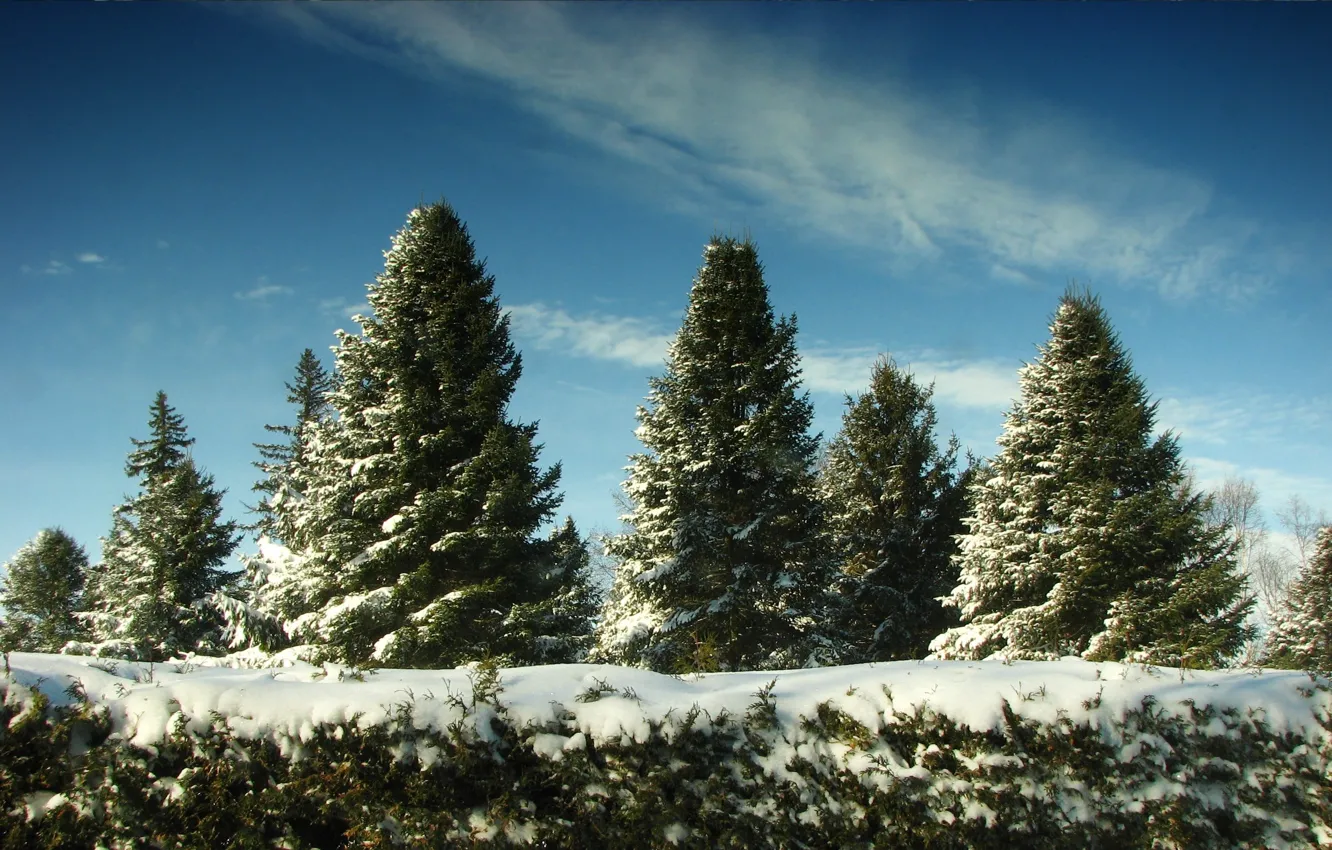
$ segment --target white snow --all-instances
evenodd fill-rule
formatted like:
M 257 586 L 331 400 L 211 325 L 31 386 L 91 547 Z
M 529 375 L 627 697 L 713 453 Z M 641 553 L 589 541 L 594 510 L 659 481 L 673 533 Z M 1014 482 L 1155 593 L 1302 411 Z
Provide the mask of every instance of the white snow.
M 1288 671 L 1185 671 L 1066 659 L 1051 662 L 947 661 L 901 662 L 770 672 L 727 673 L 673 677 L 632 668 L 579 664 L 501 670 L 502 702 L 518 728 L 543 726 L 566 714 L 572 716 L 573 736 L 538 735 L 533 743 L 545 758 L 607 740 L 647 740 L 652 722 L 670 723 L 694 705 L 714 717 L 723 709 L 741 717 L 770 680 L 779 723 L 797 730 L 799 717 L 812 717 L 825 701 L 872 730 L 893 721 L 893 712 L 927 708 L 975 730 L 1001 728 L 1005 701 L 1027 719 L 1054 723 L 1060 714 L 1108 732 L 1112 724 L 1152 695 L 1161 710 L 1188 717 L 1188 702 L 1259 717 L 1275 731 L 1291 730 L 1314 744 L 1327 735 L 1317 718 L 1332 713 L 1332 696 L 1310 687 L 1308 674 Z M 416 727 L 444 731 L 456 720 L 486 726 L 487 711 L 465 717 L 453 695 L 471 695 L 473 670 L 372 670 L 361 676 L 339 676 L 333 665 L 315 666 L 286 657 L 283 666 L 260 669 L 220 666 L 247 663 L 242 659 L 192 658 L 189 663 L 148 664 L 73 656 L 15 653 L 9 657 L 14 682 L 39 688 L 56 704 L 69 704 L 68 686 L 79 681 L 91 700 L 107 707 L 116 731 L 141 746 L 162 742 L 179 712 L 195 731 L 203 731 L 216 711 L 238 736 L 269 739 L 295 750 L 319 723 L 369 726 L 389 722 L 407 701 Z M 1143 739 L 1121 752 L 1123 759 L 1151 758 L 1149 742 Z M 788 754 L 774 753 L 773 764 L 783 764 Z M 602 693 L 601 699 L 587 700 L 589 690 Z M 1203 730 L 1226 734 L 1221 724 Z

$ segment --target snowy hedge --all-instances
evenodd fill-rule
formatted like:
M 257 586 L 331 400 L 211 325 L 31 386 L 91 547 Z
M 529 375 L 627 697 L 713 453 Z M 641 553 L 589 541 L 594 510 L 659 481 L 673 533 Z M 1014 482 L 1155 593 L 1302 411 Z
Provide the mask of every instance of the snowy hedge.
M 211 659 L 159 666 L 74 657 L 13 654 L 0 713 L 0 794 L 4 808 L 3 847 L 433 847 L 530 845 L 540 847 L 1300 847 L 1332 843 L 1332 728 L 1327 681 L 1291 672 L 1193 672 L 1080 662 L 905 662 L 764 674 L 737 673 L 674 678 L 632 669 L 586 665 L 441 671 L 357 671 L 334 667 L 228 668 Z

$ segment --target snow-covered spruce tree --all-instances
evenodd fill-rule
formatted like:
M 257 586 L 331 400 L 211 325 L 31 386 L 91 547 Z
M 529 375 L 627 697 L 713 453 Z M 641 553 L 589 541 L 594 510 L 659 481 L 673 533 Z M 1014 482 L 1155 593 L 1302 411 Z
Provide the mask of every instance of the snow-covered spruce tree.
M 1267 665 L 1326 671 L 1332 670 L 1332 525 L 1319 530 L 1312 558 L 1288 591 L 1286 602 L 1267 638 Z
M 263 494 L 260 503 L 251 510 L 260 515 L 250 530 L 258 531 L 258 552 L 241 557 L 246 569 L 235 593 L 245 603 L 236 605 L 234 639 L 267 651 L 281 649 L 289 642 L 282 623 L 310 610 L 309 598 L 321 596 L 319 589 L 327 584 L 324 577 L 292 553 L 310 544 L 303 532 L 308 514 L 305 493 L 311 486 L 316 467 L 313 455 L 319 442 L 315 434 L 330 425 L 331 411 L 328 397 L 337 384 L 310 348 L 302 351 L 292 383 L 286 383 L 288 401 L 296 407 L 295 424 L 264 426 L 266 430 L 287 437 L 286 443 L 255 443 L 261 459 L 253 464 L 266 474 L 252 489 Z
M 385 270 L 368 289 L 373 317 L 360 317 L 361 335 L 340 332 L 336 354 L 337 388 L 328 396 L 337 419 L 317 425 L 306 438 L 312 468 L 294 547 L 272 549 L 267 556 L 288 561 L 279 571 L 287 588 L 281 592 L 289 635 L 326 657 L 350 663 L 416 667 L 448 667 L 489 656 L 508 664 L 532 663 L 541 657 L 536 644 L 514 647 L 514 608 L 543 600 L 554 544 L 534 534 L 557 508 L 559 467 L 539 469 L 536 425 L 511 422 L 506 409 L 522 369 L 520 358 L 510 341 L 508 320 L 463 223 L 446 203 L 416 208 L 386 254 Z
M 1186 666 L 1216 666 L 1234 654 L 1249 635 L 1243 621 L 1252 605 L 1226 530 L 1207 523 L 1207 498 L 1189 489 L 1174 435 L 1153 436 L 1155 409 L 1097 298 L 1071 290 L 1064 295 L 1051 325 L 1051 339 L 1020 373 L 1021 395 L 1006 416 L 998 457 L 971 488 L 972 509 L 957 557 L 961 579 L 945 603 L 959 610 L 962 624 L 937 636 L 930 648 L 940 658 L 983 658 L 997 653 L 1011 658 L 1048 659 L 1072 654 L 1096 660 L 1126 660 Z
M 264 425 L 265 430 L 286 437 L 286 442 L 254 444 L 260 455 L 260 460 L 253 463 L 265 475 L 252 489 L 263 494 L 254 511 L 260 515 L 253 528 L 260 534 L 285 543 L 293 532 L 290 513 L 280 509 L 284 502 L 301 498 L 301 478 L 308 461 L 305 439 L 311 428 L 326 417 L 329 411 L 328 396 L 335 386 L 333 378 L 322 365 L 311 349 L 305 348 L 298 361 L 293 382 L 284 384 L 288 392 L 287 399 L 296 409 L 295 425 Z
M 716 237 L 707 245 L 684 321 L 670 349 L 663 376 L 650 380 L 649 407 L 639 409 L 638 436 L 648 451 L 633 456 L 624 488 L 633 508 L 625 518 L 631 530 L 607 540 L 607 552 L 618 561 L 615 581 L 598 632 L 595 659 L 665 671 L 710 669 L 733 670 L 801 666 L 819 649 L 815 623 L 829 574 L 813 467 L 818 438 L 808 433 L 813 411 L 806 395 L 800 392 L 795 319 L 775 319 L 754 244 Z
M 86 630 L 74 613 L 82 608 L 82 595 L 88 568 L 86 551 L 64 531 L 57 527 L 42 530 L 18 551 L 5 566 L 6 576 L 0 586 L 0 606 L 5 610 L 5 621 L 0 631 L 0 644 L 7 650 L 38 652 L 59 652 L 67 642 L 84 638 Z
M 221 492 L 215 488 L 212 477 L 199 470 L 185 450 L 191 444 L 182 419 L 167 403 L 166 394 L 159 391 L 152 408 L 150 439 L 133 441 L 137 449 L 128 458 L 126 473 L 140 479 L 141 492 L 116 509 L 111 534 L 103 540 L 103 560 L 93 571 L 84 618 L 91 624 L 92 644 L 79 646 L 80 651 L 157 660 L 184 652 L 217 653 L 225 647 L 228 625 L 225 612 L 235 607 L 223 592 L 235 576 L 222 568 L 239 541 L 236 523 L 222 520 Z
M 834 594 L 839 603 L 832 613 L 836 632 L 847 637 L 857 660 L 884 661 L 925 657 L 931 639 L 956 622 L 956 614 L 938 601 L 957 585 L 958 570 L 951 560 L 957 548 L 954 537 L 963 532 L 969 471 L 957 472 L 958 442 L 954 436 L 942 452 L 935 438 L 936 418 L 931 386 L 923 386 L 889 359 L 874 365 L 868 391 L 847 401 L 841 432 L 831 443 L 819 477 L 833 549 L 841 568 L 834 581 Z
M 511 646 L 510 654 L 526 656 L 534 654 L 532 661 L 543 664 L 573 663 L 585 660 L 591 646 L 594 620 L 600 608 L 601 600 L 590 578 L 590 553 L 572 518 L 566 517 L 565 523 L 552 531 L 550 537 L 549 563 L 540 574 L 540 586 L 535 588 L 537 600 L 515 606 L 510 619 L 510 629 L 504 640 Z

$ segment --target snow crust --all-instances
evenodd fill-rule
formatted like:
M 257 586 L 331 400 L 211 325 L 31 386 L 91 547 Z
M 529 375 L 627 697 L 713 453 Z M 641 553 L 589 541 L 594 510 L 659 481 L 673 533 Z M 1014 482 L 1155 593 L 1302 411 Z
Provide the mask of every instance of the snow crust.
M 893 714 L 925 708 L 975 730 L 1001 728 L 1004 702 L 1029 719 L 1053 723 L 1061 714 L 1109 734 L 1114 723 L 1152 696 L 1160 710 L 1187 717 L 1188 703 L 1254 714 L 1275 731 L 1292 730 L 1312 745 L 1327 736 L 1317 718 L 1332 715 L 1332 695 L 1313 688 L 1307 674 L 1291 671 L 1187 671 L 1067 659 L 1048 662 L 952 661 L 897 662 L 773 672 L 726 673 L 672 677 L 634 668 L 579 664 L 501 670 L 500 700 L 519 729 L 573 716 L 572 737 L 537 733 L 533 747 L 542 757 L 557 758 L 592 741 L 647 741 L 653 722 L 669 726 L 694 705 L 715 717 L 722 709 L 742 717 L 760 690 L 772 682 L 778 722 L 793 731 L 825 701 L 871 729 L 893 722 Z M 476 725 L 478 735 L 487 736 L 489 711 L 465 713 L 459 702 L 472 700 L 475 671 L 465 667 L 452 670 L 353 670 L 329 663 L 319 667 L 288 657 L 271 661 L 287 665 L 254 670 L 252 657 L 204 658 L 154 665 L 75 656 L 15 653 L 9 656 L 13 682 L 38 688 L 57 705 L 72 702 L 70 685 L 78 683 L 91 701 L 107 707 L 115 732 L 140 746 L 155 746 L 183 716 L 193 731 L 203 732 L 216 711 L 238 737 L 271 739 L 287 750 L 310 738 L 319 724 L 371 726 L 402 721 L 405 705 L 416 728 L 443 731 L 457 721 Z M 1219 722 L 1214 734 L 1226 734 Z

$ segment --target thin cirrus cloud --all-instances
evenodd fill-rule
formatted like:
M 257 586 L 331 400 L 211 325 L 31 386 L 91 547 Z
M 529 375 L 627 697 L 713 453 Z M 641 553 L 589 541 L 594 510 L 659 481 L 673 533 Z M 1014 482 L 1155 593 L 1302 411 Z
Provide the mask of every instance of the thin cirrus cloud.
M 263 302 L 275 296 L 290 295 L 293 291 L 290 287 L 270 284 L 266 277 L 261 276 L 257 281 L 258 285 L 250 290 L 234 292 L 234 297 L 238 300 L 246 301 Z
M 1323 434 L 1332 423 L 1332 400 L 1315 396 L 1292 398 L 1252 392 L 1234 392 L 1209 395 L 1169 395 L 1158 400 L 1158 426 L 1172 431 L 1189 442 L 1221 447 L 1234 442 L 1277 441 L 1287 444 L 1300 441 L 1300 435 Z M 1307 438 L 1307 443 L 1312 447 L 1317 441 Z
M 318 305 L 321 312 L 328 315 L 351 319 L 358 315 L 370 316 L 372 312 L 372 306 L 367 301 L 349 302 L 345 297 L 336 297 L 321 300 Z
M 1260 494 L 1261 504 L 1271 513 L 1284 508 L 1291 498 L 1297 498 L 1312 506 L 1315 513 L 1332 511 L 1332 480 L 1316 476 L 1292 473 L 1267 467 L 1251 466 L 1205 456 L 1190 456 L 1187 461 L 1197 477 L 1196 484 L 1204 490 L 1216 490 L 1229 478 L 1241 478 L 1252 482 Z
M 516 334 L 543 349 L 563 349 L 575 355 L 623 363 L 632 366 L 648 368 L 659 366 L 664 360 L 673 335 L 659 332 L 648 322 L 638 318 L 600 315 L 576 317 L 559 308 L 551 308 L 539 303 L 512 306 L 507 311 Z
M 536 303 L 511 306 L 508 311 L 516 337 L 540 349 L 563 351 L 570 355 L 620 363 L 638 368 L 655 369 L 663 364 L 674 335 L 660 331 L 655 323 L 639 318 L 599 314 L 576 316 L 561 308 Z M 897 362 L 925 382 L 934 382 L 936 399 L 959 407 L 998 410 L 1006 408 L 1017 394 L 1016 364 L 1005 364 L 995 360 L 960 360 L 927 350 L 897 354 Z M 843 348 L 818 347 L 800 352 L 803 383 L 812 392 L 841 395 L 866 389 L 873 366 L 883 352 L 869 347 Z
M 1195 175 L 1159 168 L 1104 149 L 1092 131 L 1029 101 L 987 93 L 986 106 L 997 116 L 981 121 L 975 100 L 909 92 L 886 78 L 867 83 L 754 36 L 708 29 L 657 9 L 649 27 L 633 15 L 595 15 L 577 7 L 540 4 L 404 4 L 372 10 L 352 3 L 274 9 L 305 36 L 328 47 L 448 83 L 464 75 L 498 84 L 520 105 L 558 130 L 625 162 L 662 175 L 698 209 L 725 207 L 741 197 L 795 225 L 883 252 L 895 261 L 926 262 L 947 255 L 974 256 L 999 281 L 1020 283 L 1034 274 L 1072 274 L 1121 283 L 1152 282 L 1167 298 L 1216 293 L 1243 298 L 1265 290 L 1298 256 L 1250 220 L 1216 213 L 1211 183 Z
M 59 260 L 51 259 L 45 266 L 35 267 L 25 264 L 20 267 L 20 272 L 26 275 L 37 274 L 49 276 L 62 276 L 72 273 L 73 269 L 68 264 Z

